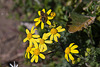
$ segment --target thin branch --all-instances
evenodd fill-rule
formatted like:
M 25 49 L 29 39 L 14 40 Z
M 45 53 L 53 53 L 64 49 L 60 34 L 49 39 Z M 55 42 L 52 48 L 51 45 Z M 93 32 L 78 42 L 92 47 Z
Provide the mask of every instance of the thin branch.
M 37 2 L 38 5 L 40 5 L 40 4 L 39 0 L 35 0 L 33 1 Z
M 56 50 L 55 50 L 53 51 L 52 51 L 48 53 L 44 54 L 46 55 L 56 52 Z
M 82 2 L 82 0 L 79 0 L 79 2 L 76 6 L 72 11 L 73 13 L 77 8 Z
M 88 5 L 88 6 L 83 8 L 83 10 L 89 9 L 88 8 L 92 3 L 94 1 L 91 1 Z

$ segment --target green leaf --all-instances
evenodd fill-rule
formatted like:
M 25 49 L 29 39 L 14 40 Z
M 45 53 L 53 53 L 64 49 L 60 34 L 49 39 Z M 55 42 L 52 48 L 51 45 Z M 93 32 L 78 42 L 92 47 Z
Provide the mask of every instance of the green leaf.
M 25 26 L 20 25 L 19 27 L 18 25 L 18 30 L 21 32 L 25 32 Z
M 96 51 L 99 55 L 100 53 L 100 48 L 96 48 Z

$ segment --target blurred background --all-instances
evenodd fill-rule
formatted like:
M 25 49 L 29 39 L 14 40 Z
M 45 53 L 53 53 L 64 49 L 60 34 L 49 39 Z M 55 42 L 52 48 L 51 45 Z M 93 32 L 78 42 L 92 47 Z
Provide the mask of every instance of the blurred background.
M 0 0 L 0 67 L 12 67 L 8 64 L 14 64 L 14 62 L 20 66 L 18 67 L 100 67 L 100 27 L 100 1 L 98 0 L 58 0 Z M 26 37 L 25 30 L 26 28 L 31 29 L 31 28 L 34 24 L 34 18 L 38 17 L 38 11 L 43 9 L 44 7 L 46 10 L 52 9 L 52 11 L 56 13 L 55 22 L 52 23 L 55 25 L 61 25 L 67 29 L 67 32 L 62 33 L 63 36 L 61 37 L 63 44 L 67 44 L 67 45 L 73 42 L 79 45 L 80 52 L 82 51 L 84 52 L 80 53 L 80 57 L 82 57 L 86 59 L 76 60 L 76 62 L 73 66 L 72 63 L 68 63 L 64 57 L 64 54 L 61 52 L 64 50 L 60 49 L 58 51 L 48 55 L 46 55 L 46 59 L 45 60 L 41 60 L 37 63 L 30 63 L 30 61 L 24 58 L 24 54 L 26 49 L 28 45 L 28 43 L 23 43 L 23 39 Z M 86 29 L 82 29 L 85 28 L 84 26 L 80 27 L 80 25 L 85 24 L 85 23 L 88 19 L 88 24 Z M 42 35 L 41 33 L 45 32 L 46 29 L 42 30 L 41 31 L 38 27 L 38 34 Z M 70 22 L 71 19 L 72 24 L 73 25 L 68 27 L 70 28 L 67 28 L 68 22 Z M 56 47 L 60 48 L 59 47 L 56 43 L 56 46 L 54 47 L 49 46 L 50 48 L 48 49 L 53 49 Z M 88 50 L 85 49 L 88 48 L 92 50 L 88 53 Z M 73 26 L 76 28 L 77 26 L 77 29 L 74 29 Z M 83 17 L 83 20 L 79 20 L 80 18 L 82 19 Z M 93 18 L 92 19 L 92 20 L 89 19 Z M 74 39 L 76 40 L 71 40 Z M 70 33 L 71 32 L 73 33 Z

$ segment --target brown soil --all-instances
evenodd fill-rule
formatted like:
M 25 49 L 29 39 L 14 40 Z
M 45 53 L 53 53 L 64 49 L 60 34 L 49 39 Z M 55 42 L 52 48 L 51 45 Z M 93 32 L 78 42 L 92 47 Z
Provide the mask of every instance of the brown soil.
M 22 40 L 23 35 L 24 33 L 18 31 L 18 26 L 21 24 L 20 21 L 15 20 L 14 18 L 10 19 L 7 18 L 9 14 L 10 13 L 8 13 L 13 5 L 13 0 L 0 0 L 0 67 L 10 67 L 9 63 L 10 65 L 10 63 L 13 64 L 14 64 L 14 60 L 16 63 L 17 65 L 18 63 L 18 67 L 30 67 L 34 66 L 41 67 L 42 63 L 38 63 L 38 64 L 33 63 L 31 64 L 28 59 L 28 61 L 27 61 L 24 56 L 24 55 L 26 48 L 27 44 L 26 46 L 27 43 L 23 43 Z M 30 25 L 30 24 L 26 24 L 26 26 L 28 25 L 28 26 L 30 30 L 30 26 L 31 28 L 34 24 L 32 24 Z M 22 37 L 19 36 L 22 35 Z
M 22 42 L 22 40 L 20 36 L 19 35 L 20 33 L 17 28 L 18 28 L 18 25 L 20 25 L 20 22 L 12 18 L 13 19 L 9 19 L 6 17 L 10 14 L 8 14 L 8 9 L 10 9 L 11 8 L 12 0 L 1 0 L 0 3 L 1 4 L 2 4 L 2 9 L 1 7 L 0 9 L 0 67 L 9 67 L 9 64 L 12 63 L 13 65 L 13 61 L 17 61 L 15 62 L 19 64 L 19 67 L 28 67 L 28 66 L 21 64 L 24 63 L 25 60 L 23 56 L 24 56 L 25 48 L 26 44 Z M 0 4 L 0 8 L 1 6 Z

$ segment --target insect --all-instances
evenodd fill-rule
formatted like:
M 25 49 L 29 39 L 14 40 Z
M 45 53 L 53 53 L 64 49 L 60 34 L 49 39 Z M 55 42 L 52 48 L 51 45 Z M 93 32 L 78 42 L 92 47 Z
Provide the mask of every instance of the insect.
M 80 31 L 84 28 L 87 28 L 90 24 L 94 23 L 95 17 L 87 16 L 80 15 L 76 13 L 71 13 L 70 16 L 71 19 L 70 24 L 67 24 L 69 34 L 70 33 L 74 33 L 78 31 Z
M 47 20 L 47 14 L 42 11 L 41 12 L 41 20 L 44 24 Z

